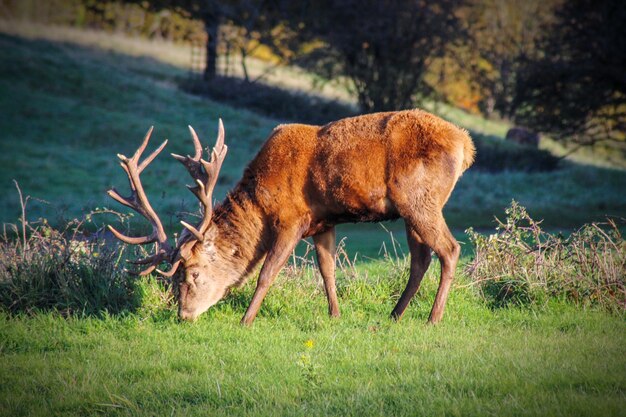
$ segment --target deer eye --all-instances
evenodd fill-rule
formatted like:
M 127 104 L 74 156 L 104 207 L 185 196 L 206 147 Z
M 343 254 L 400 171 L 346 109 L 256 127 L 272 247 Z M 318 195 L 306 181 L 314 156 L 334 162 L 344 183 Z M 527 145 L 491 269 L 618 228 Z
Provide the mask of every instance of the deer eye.
M 198 278 L 199 276 L 199 272 L 194 272 L 193 271 L 192 276 L 194 280 Z

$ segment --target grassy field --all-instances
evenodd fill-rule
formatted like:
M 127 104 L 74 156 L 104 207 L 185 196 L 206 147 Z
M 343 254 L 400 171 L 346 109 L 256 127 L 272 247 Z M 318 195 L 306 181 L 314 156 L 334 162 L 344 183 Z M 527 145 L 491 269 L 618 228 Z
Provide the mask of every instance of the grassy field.
M 58 314 L 43 313 L 30 317 L 0 317 L 0 414 L 9 416 L 28 415 L 329 415 L 361 416 L 365 415 L 556 416 L 623 416 L 626 389 L 626 324 L 623 319 L 595 311 L 581 311 L 557 302 L 542 310 L 488 309 L 469 288 L 457 287 L 452 293 L 444 322 L 436 327 L 425 325 L 436 283 L 433 269 L 425 279 L 425 286 L 400 324 L 386 318 L 406 278 L 405 269 L 380 261 L 364 265 L 353 280 L 341 276 L 339 292 L 342 316 L 338 321 L 327 318 L 325 302 L 319 283 L 307 274 L 283 275 L 272 289 L 253 328 L 243 328 L 237 323 L 251 294 L 250 285 L 225 300 L 194 324 L 178 323 L 172 308 L 146 309 L 116 317 L 61 318 Z
M 150 279 L 138 281 L 129 290 L 137 296 L 119 315 L 109 315 L 104 307 L 94 314 L 65 317 L 54 310 L 14 316 L 0 310 L 0 415 L 296 415 L 623 416 L 626 402 L 626 322 L 623 317 L 554 300 L 539 308 L 489 308 L 462 271 L 472 253 L 467 244 L 443 323 L 435 327 L 425 325 L 436 289 L 439 266 L 434 261 L 418 295 L 399 324 L 387 318 L 408 277 L 407 261 L 402 257 L 403 225 L 399 222 L 384 225 L 351 225 L 340 228 L 350 260 L 358 253 L 357 264 L 339 271 L 338 288 L 342 318 L 329 320 L 319 276 L 308 267 L 285 269 L 270 292 L 252 329 L 238 326 L 253 290 L 252 282 L 233 293 L 194 324 L 179 323 L 162 290 Z M 216 194 L 222 198 L 278 121 L 181 92 L 177 85 L 187 77 L 185 48 L 175 46 L 72 30 L 0 23 L 0 221 L 15 223 L 20 207 L 11 179 L 17 179 L 25 193 L 39 199 L 29 205 L 29 218 L 46 217 L 54 221 L 81 215 L 97 207 L 120 208 L 104 196 L 108 186 L 128 187 L 114 154 L 133 152 L 149 126 L 155 124 L 154 143 L 170 137 L 169 152 L 188 153 L 191 147 L 185 125 L 192 124 L 207 143 L 214 140 L 218 116 L 224 119 L 230 150 Z M 608 214 L 626 217 L 626 171 L 567 162 L 559 171 L 534 173 L 469 171 L 460 181 L 445 211 L 456 237 L 465 241 L 464 228 L 488 228 L 514 197 L 550 229 L 570 229 Z M 177 227 L 177 212 L 196 208 L 184 184 L 190 182 L 181 166 L 164 155 L 145 172 L 145 184 L 156 208 L 171 227 Z M 505 129 L 501 123 L 487 122 L 446 107 L 437 108 L 452 120 L 485 134 L 500 135 Z M 298 87 L 308 75 L 287 71 L 280 76 Z M 401 243 L 397 260 L 390 235 Z M 390 259 L 380 255 L 383 240 Z

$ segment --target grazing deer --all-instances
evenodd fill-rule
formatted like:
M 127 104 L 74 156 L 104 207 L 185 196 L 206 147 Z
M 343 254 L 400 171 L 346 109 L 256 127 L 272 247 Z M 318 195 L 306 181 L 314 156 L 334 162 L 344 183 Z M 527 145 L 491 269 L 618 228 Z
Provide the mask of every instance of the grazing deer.
M 399 320 L 417 290 L 431 260 L 431 248 L 441 261 L 441 279 L 428 322 L 435 323 L 441 320 L 461 248 L 443 220 L 442 209 L 460 176 L 473 162 L 475 149 L 468 132 L 420 109 L 366 115 L 339 120 L 321 127 L 298 124 L 281 125 L 275 128 L 258 154 L 245 170 L 243 177 L 222 203 L 214 208 L 211 196 L 228 147 L 224 144 L 224 128 L 220 119 L 217 142 L 208 161 L 202 158 L 203 149 L 194 130 L 190 127 L 195 150 L 194 156 L 171 155 L 186 167 L 196 184 L 190 189 L 203 205 L 203 218 L 197 226 L 182 222 L 184 228 L 175 247 L 170 246 L 161 221 L 149 203 L 139 177 L 141 173 L 164 148 L 167 140 L 143 161 L 138 161 L 149 142 L 152 127 L 132 158 L 118 155 L 128 176 L 132 193 L 130 197 L 123 197 L 114 189 L 107 191 L 111 197 L 138 212 L 151 222 L 153 230 L 149 236 L 128 237 L 109 226 L 116 237 L 129 244 L 156 243 L 156 254 L 135 262 L 147 266 L 140 274 L 145 275 L 155 270 L 165 276 L 171 277 L 179 270 L 178 288 L 179 318 L 192 321 L 224 297 L 230 287 L 241 284 L 260 261 L 264 259 L 252 300 L 242 320 L 243 325 L 252 323 L 270 286 L 300 239 L 307 237 L 313 238 L 331 316 L 340 316 L 335 284 L 335 225 L 348 222 L 373 222 L 404 218 L 411 257 L 409 280 L 391 315 Z M 156 268 L 164 261 L 172 266 L 166 273 Z

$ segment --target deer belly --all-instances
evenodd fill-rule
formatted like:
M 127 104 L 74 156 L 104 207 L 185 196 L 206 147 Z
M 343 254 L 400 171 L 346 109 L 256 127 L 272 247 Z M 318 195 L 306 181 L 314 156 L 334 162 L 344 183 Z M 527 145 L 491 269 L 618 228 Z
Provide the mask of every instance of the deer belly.
M 344 223 L 373 222 L 388 220 L 398 218 L 398 213 L 393 204 L 387 196 L 386 187 L 379 187 L 369 190 L 366 189 L 342 188 L 340 198 L 336 194 L 331 203 L 326 206 L 325 221 L 334 224 Z

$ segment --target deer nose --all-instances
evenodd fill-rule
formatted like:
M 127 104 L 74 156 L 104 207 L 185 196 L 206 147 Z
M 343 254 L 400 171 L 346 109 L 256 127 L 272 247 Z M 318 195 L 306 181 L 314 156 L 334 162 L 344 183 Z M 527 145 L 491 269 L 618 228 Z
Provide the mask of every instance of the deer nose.
M 193 322 L 197 319 L 197 315 L 192 312 L 187 311 L 180 308 L 179 313 L 179 319 L 184 321 Z

